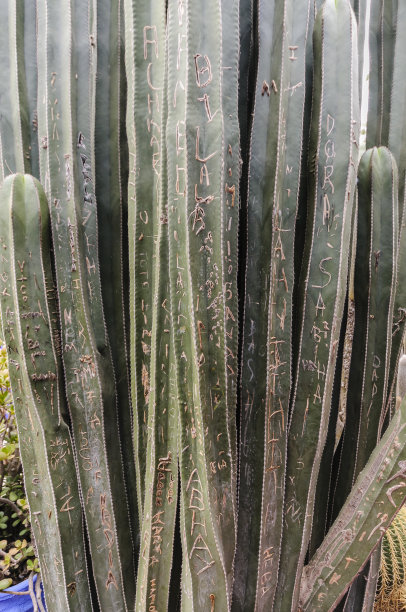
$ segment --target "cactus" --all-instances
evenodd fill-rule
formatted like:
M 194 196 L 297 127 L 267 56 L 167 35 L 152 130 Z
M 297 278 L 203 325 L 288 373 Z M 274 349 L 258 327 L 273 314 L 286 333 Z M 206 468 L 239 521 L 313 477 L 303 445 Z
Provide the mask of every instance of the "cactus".
M 17 172 L 30 172 L 34 175 L 38 175 L 38 148 L 36 134 L 36 117 L 35 113 L 36 97 L 36 66 L 34 60 L 36 49 L 36 41 L 32 27 L 27 26 L 27 22 L 35 20 L 34 4 L 28 1 L 13 2 L 12 0 L 5 0 L 1 7 L 1 18 L 5 34 L 1 37 L 0 48 L 0 60 L 2 64 L 2 82 L 0 88 L 0 106 L 2 110 L 0 122 L 0 176 L 3 181 L 7 175 Z M 19 44 L 20 39 L 24 41 L 24 45 Z
M 392 400 L 404 330 L 406 301 L 403 262 L 406 243 L 403 142 L 404 106 L 402 25 L 406 12 L 396 0 L 373 1 L 368 39 L 372 64 L 367 141 L 371 148 L 360 160 L 358 198 L 355 191 L 358 164 L 359 98 L 363 59 L 367 6 L 365 0 L 205 0 L 59 0 L 6 0 L 0 10 L 7 31 L 0 39 L 0 182 L 0 283 L 3 332 L 7 340 L 27 492 L 49 610 L 224 612 L 322 610 L 372 610 L 379 564 L 379 541 L 405 498 L 406 405 Z M 338 410 L 347 403 L 345 433 L 336 441 Z
M 73 446 L 68 425 L 69 417 L 64 397 L 57 306 L 50 259 L 50 226 L 47 199 L 40 184 L 30 176 L 12 175 L 5 180 L 1 189 L 0 202 L 3 213 L 0 239 L 3 253 L 1 262 L 2 296 L 1 306 L 3 333 L 8 345 L 9 367 L 21 443 L 20 447 L 24 466 L 25 487 L 30 501 L 33 528 L 40 558 L 48 609 L 57 611 L 68 610 L 92 610 L 87 573 L 82 514 L 76 472 L 76 452 Z
M 366 143 L 367 149 L 376 146 L 388 146 L 390 115 L 387 111 L 390 105 L 394 64 L 394 55 L 396 28 L 396 20 L 398 5 L 398 0 L 377 0 L 371 4 L 369 39 L 370 60 L 368 114 Z
M 383 538 L 382 543 L 382 561 L 379 576 L 379 583 L 374 608 L 375 612 L 384 612 L 389 609 L 399 612 L 406 604 L 406 593 L 404 576 L 406 556 L 405 538 L 406 532 L 405 526 L 406 510 L 404 506 L 399 512 Z
M 394 65 L 391 96 L 391 107 L 388 145 L 397 163 L 399 176 L 399 231 L 398 264 L 398 280 L 395 295 L 391 359 L 389 377 L 388 401 L 390 401 L 395 383 L 395 375 L 401 351 L 401 347 L 404 335 L 406 318 L 404 309 L 405 297 L 405 290 L 404 267 L 401 263 L 404 261 L 406 245 L 405 193 L 406 167 L 403 132 L 405 128 L 404 107 L 406 100 L 406 92 L 401 77 L 401 69 L 404 64 L 405 52 L 405 44 L 402 36 L 396 35 Z M 397 34 L 401 32 L 406 20 L 406 13 L 404 4 L 399 2 L 397 13 L 397 25 L 396 30 Z
M 235 390 L 235 343 L 237 330 L 231 327 L 236 321 L 236 277 L 235 246 L 237 240 L 238 178 L 238 144 L 235 127 L 238 106 L 231 101 L 227 106 L 221 92 L 231 86 L 235 99 L 237 62 L 236 52 L 228 56 L 230 75 L 221 70 L 223 33 L 220 26 L 223 18 L 231 32 L 238 19 L 238 12 L 224 3 L 209 1 L 201 9 L 189 2 L 181 3 L 184 10 L 174 18 L 174 31 L 183 48 L 176 64 L 173 52 L 169 55 L 167 148 L 168 152 L 168 216 L 170 283 L 180 422 L 179 458 L 181 481 L 181 523 L 184 527 L 184 573 L 190 586 L 182 591 L 182 605 L 187 609 L 213 606 L 229 609 L 231 595 L 235 521 L 235 453 L 231 447 L 235 437 L 229 427 L 233 419 L 231 398 Z M 200 29 L 201 18 L 204 22 L 217 24 L 215 28 Z
M 91 553 L 94 560 L 94 575 L 100 605 L 126 610 L 132 606 L 134 582 L 124 578 L 123 571 L 134 576 L 129 525 L 118 430 L 116 397 L 113 370 L 104 325 L 98 270 L 96 205 L 94 196 L 91 133 L 89 121 L 92 111 L 89 83 L 94 87 L 94 69 L 90 61 L 96 41 L 92 22 L 86 19 L 89 7 L 86 1 L 68 1 L 59 6 L 41 0 L 37 6 L 38 32 L 38 98 L 41 103 L 38 109 L 38 128 L 41 145 L 40 157 L 41 175 L 50 205 L 62 338 L 62 356 L 75 445 L 78 450 L 78 469 Z M 84 49 L 75 46 L 70 54 L 73 37 L 87 41 Z M 80 97 L 73 106 L 73 94 Z
M 125 111 L 124 20 L 122 0 L 100 0 L 97 4 L 97 73 L 95 97 L 95 119 L 93 124 L 95 187 L 97 194 L 97 231 L 99 238 L 99 252 L 101 284 L 106 325 L 109 337 L 116 379 L 119 427 L 122 438 L 122 449 L 133 540 L 138 538 L 138 522 L 137 499 L 131 488 L 135 480 L 135 465 L 132 444 L 133 427 L 130 394 L 129 349 L 127 333 L 129 329 L 128 302 L 128 258 L 127 201 L 128 155 L 125 137 Z
M 355 321 L 346 413 L 346 423 L 341 453 L 340 470 L 336 485 L 335 505 L 337 514 L 349 493 L 356 478 L 362 469 L 381 435 L 385 413 L 392 337 L 393 297 L 395 293 L 398 243 L 398 181 L 396 164 L 390 152 L 384 148 L 374 148 L 363 155 L 359 165 L 357 237 L 357 248 L 355 256 L 354 295 Z M 362 285 L 368 278 L 368 290 Z
M 291 378 L 291 338 L 294 232 L 300 179 L 305 75 L 305 56 L 309 19 L 310 3 L 305 3 L 299 12 L 292 2 L 277 2 L 274 7 L 260 4 L 261 18 L 259 36 L 261 48 L 259 60 L 251 154 L 256 163 L 251 163 L 249 189 L 246 284 L 243 342 L 241 434 L 242 453 L 240 471 L 239 545 L 236 560 L 235 609 L 246 609 L 254 606 L 256 596 L 259 609 L 269 606 L 275 592 L 277 573 L 271 575 L 266 568 L 269 560 L 265 552 L 272 547 L 277 560 L 281 536 L 286 436 Z M 251 557 L 257 566 L 254 571 L 247 562 L 247 548 L 255 550 L 260 542 L 259 565 L 256 556 Z M 274 139 L 276 156 L 268 160 L 263 154 L 271 138 Z M 266 34 L 272 27 L 274 42 Z M 277 35 L 281 28 L 284 34 L 281 40 Z M 261 454 L 264 465 L 258 470 Z M 292 83 L 300 85 L 294 91 L 291 87 Z M 261 587 L 256 585 L 257 571 Z
M 356 26 L 350 6 L 346 3 L 325 2 L 317 16 L 314 33 L 314 50 L 315 64 L 313 109 L 309 151 L 310 175 L 308 220 L 304 256 L 299 288 L 302 311 L 299 316 L 302 321 L 289 429 L 285 508 L 285 534 L 282 543 L 280 574 L 276 596 L 280 609 L 297 606 L 300 580 L 310 536 L 317 476 L 327 431 L 340 325 L 346 292 L 347 267 L 354 188 L 359 126 Z M 339 98 L 335 90 L 349 92 L 349 96 L 340 101 L 340 113 L 336 105 Z M 329 100 L 328 93 L 333 91 L 335 100 Z M 347 113 L 342 113 L 343 104 L 347 104 Z
M 167 608 L 168 604 L 178 487 L 178 450 L 176 384 L 168 268 L 168 218 L 165 138 L 168 101 L 165 97 L 166 68 L 168 51 L 165 39 L 165 3 L 160 1 L 151 7 L 149 2 L 126 3 L 127 20 L 135 26 L 126 32 L 128 45 L 134 54 L 126 57 L 127 67 L 136 64 L 139 68 L 134 74 L 128 69 L 128 81 L 131 103 L 128 108 L 127 123 L 130 140 L 130 228 L 129 232 L 132 329 L 132 351 L 133 401 L 136 411 L 134 444 L 138 460 L 137 473 L 139 480 L 142 521 L 136 611 L 145 610 L 151 604 L 157 609 Z
M 303 610 L 330 610 L 337 603 L 354 576 L 354 569 L 357 573 L 367 561 L 369 552 L 381 541 L 382 533 L 390 524 L 394 516 L 405 500 L 405 484 L 402 479 L 404 474 L 405 466 L 406 402 L 404 402 L 393 418 L 390 426 L 370 457 L 367 468 L 360 474 L 348 498 L 341 511 L 312 560 L 306 568 L 301 586 L 300 605 Z M 365 539 L 371 544 L 367 555 L 360 544 Z

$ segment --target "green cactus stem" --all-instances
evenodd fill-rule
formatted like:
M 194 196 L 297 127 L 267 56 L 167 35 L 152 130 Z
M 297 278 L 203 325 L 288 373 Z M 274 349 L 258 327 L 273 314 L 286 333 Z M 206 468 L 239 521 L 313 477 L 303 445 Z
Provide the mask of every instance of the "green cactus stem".
M 34 87 L 36 80 L 36 68 L 34 60 L 36 48 L 35 31 L 35 8 L 34 3 L 23 0 L 16 2 L 12 0 L 5 0 L 1 3 L 0 15 L 3 31 L 0 43 L 1 78 L 0 91 L 0 106 L 2 110 L 0 120 L 0 184 L 6 176 L 15 172 L 23 172 L 38 173 L 38 150 L 36 134 L 36 116 L 35 111 L 36 93 Z
M 401 406 L 394 416 L 385 434 L 374 450 L 364 470 L 360 473 L 351 493 L 337 518 L 320 547 L 305 569 L 301 587 L 300 605 L 304 612 L 316 610 L 332 610 L 355 576 L 362 569 L 406 498 L 406 485 L 404 481 L 406 461 L 406 401 Z
M 48 205 L 44 192 L 38 181 L 29 176 L 13 175 L 4 180 L 0 195 L 2 257 L 1 262 L 2 295 L 1 304 L 3 334 L 8 346 L 10 375 L 18 425 L 25 486 L 30 507 L 32 527 L 40 561 L 48 610 L 63 612 L 67 610 L 88 612 L 92 607 L 87 574 L 82 510 L 76 473 L 76 452 L 73 446 L 69 429 L 60 356 L 57 303 L 50 261 L 50 229 Z
M 398 6 L 398 0 L 375 0 L 371 5 L 369 35 L 369 53 L 370 57 L 368 113 L 366 143 L 367 149 L 376 146 L 388 146 L 390 115 L 387 111 L 390 107 L 394 62 L 396 26 L 396 21 Z
M 361 158 L 358 173 L 358 200 L 357 243 L 354 273 L 354 304 L 355 314 L 353 344 L 346 407 L 346 423 L 341 453 L 340 469 L 334 499 L 335 517 L 347 497 L 356 478 L 365 465 L 382 432 L 382 419 L 385 414 L 392 335 L 393 306 L 396 283 L 396 267 L 398 247 L 398 225 L 397 170 L 395 160 L 387 148 L 369 149 Z
M 94 77 L 94 16 L 86 0 L 67 0 L 56 5 L 45 0 L 37 2 L 39 95 L 38 126 L 41 145 L 41 175 L 50 204 L 62 339 L 62 355 L 75 444 L 78 450 L 78 467 L 97 594 L 102 607 L 124 611 L 133 606 L 135 586 L 133 558 L 118 423 L 114 374 L 106 335 L 101 299 L 96 229 L 97 219 L 93 180 L 93 148 L 91 123 L 94 119 L 93 99 Z M 72 46 L 73 37 L 84 44 Z
M 97 76 L 95 86 L 95 112 L 93 125 L 95 181 L 95 191 L 97 195 L 97 231 L 99 243 L 100 276 L 105 318 L 111 349 L 117 388 L 118 417 L 131 523 L 132 539 L 139 539 L 138 508 L 137 504 L 135 467 L 133 443 L 133 423 L 131 407 L 129 364 L 128 265 L 127 192 L 128 170 L 128 153 L 125 135 L 125 109 L 126 97 L 124 55 L 124 20 L 122 0 L 97 0 Z
M 222 86 L 236 99 L 237 56 L 227 63 L 230 74 L 222 75 L 222 17 L 228 32 L 236 31 L 238 11 L 213 0 L 200 6 L 186 1 L 172 22 L 178 31 L 182 49 L 179 55 L 169 53 L 167 146 L 168 154 L 168 214 L 171 294 L 179 400 L 180 429 L 181 523 L 184 527 L 184 576 L 189 580 L 182 592 L 182 605 L 186 610 L 212 606 L 228 611 L 230 606 L 235 523 L 234 452 L 231 448 L 233 434 L 229 430 L 232 388 L 227 370 L 232 364 L 226 346 L 232 346 L 225 336 L 232 329 L 230 319 L 236 322 L 234 283 L 235 269 L 227 271 L 233 260 L 237 238 L 236 209 L 239 205 L 234 157 L 239 155 L 229 134 L 230 119 L 224 120 L 226 109 L 230 112 L 233 102 L 226 102 Z M 229 170 L 227 191 L 223 172 Z M 235 125 L 237 109 L 235 105 L 231 121 Z M 231 341 L 235 342 L 236 327 Z M 224 253 L 232 259 L 225 261 Z M 226 241 L 230 243 L 229 256 Z M 233 284 L 224 287 L 225 281 Z
M 348 253 L 350 245 L 352 208 L 355 187 L 359 126 L 358 69 L 356 23 L 349 1 L 327 0 L 318 12 L 314 30 L 314 69 L 312 121 L 309 150 L 309 174 L 308 211 L 304 257 L 298 293 L 302 307 L 297 316 L 302 323 L 289 429 L 287 470 L 284 513 L 285 527 L 282 541 L 280 570 L 275 602 L 275 610 L 297 609 L 301 576 L 311 533 L 311 524 L 318 473 L 327 432 L 339 337 L 347 285 Z

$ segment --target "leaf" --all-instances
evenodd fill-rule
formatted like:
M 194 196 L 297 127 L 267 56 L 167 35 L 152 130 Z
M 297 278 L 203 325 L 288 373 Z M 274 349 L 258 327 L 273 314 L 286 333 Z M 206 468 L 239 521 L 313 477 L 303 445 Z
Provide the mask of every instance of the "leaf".
M 12 585 L 13 581 L 10 579 L 2 579 L 4 580 L 0 580 L 0 590 L 3 590 L 8 588 Z

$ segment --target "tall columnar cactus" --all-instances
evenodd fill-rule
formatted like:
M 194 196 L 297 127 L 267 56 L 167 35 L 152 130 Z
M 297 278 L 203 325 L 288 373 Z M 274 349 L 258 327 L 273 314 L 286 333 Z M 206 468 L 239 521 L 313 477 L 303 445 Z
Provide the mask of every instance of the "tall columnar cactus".
M 294 236 L 300 177 L 305 86 L 305 61 L 311 3 L 303 3 L 300 9 L 292 2 L 261 3 L 261 20 L 259 26 L 260 51 L 256 89 L 255 111 L 252 136 L 247 226 L 247 260 L 242 362 L 241 450 L 238 541 L 234 608 L 241 610 L 253 607 L 256 599 L 258 609 L 265 609 L 272 603 L 277 581 L 277 570 L 281 535 L 287 428 L 292 366 L 291 341 Z M 273 155 L 267 158 L 265 151 L 271 145 Z M 255 552 L 260 542 L 259 561 Z
M 133 403 L 136 411 L 134 444 L 136 452 L 141 522 L 141 545 L 138 569 L 137 611 L 145 610 L 150 604 L 156 609 L 167 608 L 178 491 L 178 450 L 176 386 L 170 292 L 169 288 L 167 179 L 165 139 L 168 101 L 166 97 L 166 72 L 168 49 L 165 34 L 166 5 L 160 0 L 151 6 L 150 2 L 127 2 L 125 6 L 128 25 L 126 33 L 128 52 L 126 57 L 127 67 L 136 64 L 138 71 L 128 71 L 129 101 L 127 119 L 130 152 L 129 209 L 130 278 L 132 325 L 132 341 L 131 364 Z
M 367 5 L 365 0 L 207 0 L 201 3 L 190 0 L 6 0 L 0 8 L 5 34 L 0 37 L 0 181 L 0 286 L 3 335 L 7 341 L 27 492 L 49 610 L 227 612 L 373 609 L 380 539 L 405 497 L 406 404 L 395 405 L 392 395 L 404 330 L 406 302 L 403 259 L 405 247 L 403 126 L 405 122 L 403 74 L 403 5 L 394 0 L 373 1 L 368 39 L 372 66 L 367 136 L 370 147 L 390 146 L 368 150 L 360 162 L 358 200 L 354 196 L 358 163 L 359 102 Z M 345 434 L 336 442 L 337 418 L 346 397 Z
M 388 401 L 390 401 L 390 393 L 394 390 L 395 380 L 395 374 L 400 355 L 406 320 L 406 313 L 404 309 L 406 285 L 404 276 L 406 267 L 401 263 L 405 261 L 406 237 L 405 196 L 406 168 L 406 153 L 404 136 L 406 127 L 405 117 L 406 91 L 401 75 L 406 57 L 406 46 L 402 33 L 406 20 L 406 6 L 402 3 L 398 3 L 396 29 L 396 40 L 394 52 L 394 64 L 391 94 L 389 137 L 388 145 L 395 158 L 398 167 L 399 179 L 399 243 L 398 266 L 398 279 L 395 296 L 391 359 L 389 377 Z
M 327 432 L 341 321 L 346 293 L 347 271 L 353 197 L 355 188 L 359 121 L 357 45 L 355 19 L 348 3 L 327 1 L 319 11 L 314 30 L 314 90 L 309 151 L 309 171 L 308 211 L 305 248 L 299 290 L 301 326 L 289 428 L 285 508 L 285 532 L 282 542 L 282 555 L 278 585 L 276 609 L 296 609 L 301 576 L 309 542 L 318 472 Z M 342 99 L 338 92 L 345 92 Z
M 238 132 L 234 129 L 237 119 L 236 91 L 237 49 L 227 56 L 227 70 L 221 70 L 227 37 L 226 24 L 232 32 L 238 21 L 238 4 L 211 1 L 199 6 L 191 2 L 182 2 L 174 21 L 174 32 L 178 32 L 178 55 L 169 54 L 167 151 L 168 155 L 168 214 L 171 302 L 178 390 L 180 429 L 179 458 L 181 481 L 181 519 L 184 529 L 184 573 L 191 587 L 182 591 L 182 602 L 187 610 L 213 606 L 230 609 L 233 561 L 235 545 L 235 451 L 231 448 L 236 439 L 229 425 L 235 429 L 234 415 L 236 364 L 236 242 L 238 233 Z M 200 27 L 201 21 L 215 25 L 207 29 Z
M 388 150 L 382 147 L 369 150 L 361 158 L 358 173 L 358 198 L 357 245 L 352 293 L 355 315 L 353 345 L 347 395 L 346 422 L 341 453 L 339 476 L 336 484 L 335 509 L 336 515 L 348 496 L 356 478 L 365 465 L 377 441 L 381 437 L 386 408 L 391 350 L 393 309 L 396 281 L 398 246 L 398 178 L 395 160 Z
M 9 365 L 21 445 L 25 486 L 30 503 L 33 530 L 41 562 L 42 577 L 44 582 L 48 609 L 58 611 L 68 610 L 85 612 L 92 609 L 85 554 L 84 529 L 76 472 L 76 452 L 73 447 L 68 424 L 69 420 L 64 393 L 60 353 L 61 349 L 57 305 L 50 258 L 50 227 L 48 205 L 43 189 L 35 178 L 18 175 L 8 177 L 2 186 L 0 202 L 3 213 L 1 231 L 1 312 L 3 328 L 8 343 Z
M 131 608 L 135 582 L 124 577 L 134 575 L 123 469 L 116 412 L 117 408 L 114 376 L 105 330 L 101 299 L 97 243 L 96 203 L 94 193 L 93 145 L 91 123 L 94 118 L 93 93 L 95 76 L 93 66 L 96 41 L 90 4 L 85 0 L 70 0 L 58 6 L 44 0 L 37 3 L 38 35 L 38 127 L 40 143 L 41 175 L 50 204 L 61 325 L 62 349 L 66 388 L 72 419 L 72 431 L 78 455 L 78 469 L 98 597 L 101 605 L 124 610 Z M 86 41 L 84 45 L 73 46 L 73 40 Z
M 406 403 L 401 408 L 395 415 L 380 444 L 371 455 L 369 468 L 360 473 L 351 493 L 337 518 L 320 547 L 305 570 L 301 586 L 300 607 L 304 612 L 312 610 L 333 610 L 353 578 L 355 572 L 359 572 L 369 558 L 363 552 L 362 541 L 369 541 L 371 548 L 378 544 L 385 530 L 404 501 L 406 485 L 404 481 L 405 467 Z
M 38 152 L 35 109 L 36 101 L 36 65 L 34 60 L 36 52 L 36 40 L 32 25 L 35 15 L 35 8 L 32 2 L 5 0 L 1 6 L 1 20 L 4 30 L 0 42 L 0 59 L 2 67 L 2 81 L 0 87 L 0 106 L 2 110 L 0 121 L 0 176 L 2 180 L 8 175 L 15 172 L 32 172 L 35 176 L 38 172 Z M 26 25 L 31 21 L 31 27 Z M 20 44 L 21 39 L 25 44 Z
M 133 539 L 138 540 L 138 517 L 136 496 L 132 488 L 135 481 L 135 466 L 132 444 L 133 426 L 130 406 L 129 349 L 128 335 L 129 331 L 128 300 L 128 245 L 127 214 L 128 149 L 125 136 L 126 90 L 124 58 L 124 17 L 122 0 L 98 0 L 95 14 L 97 45 L 97 74 L 95 90 L 93 133 L 93 163 L 95 168 L 94 181 L 97 194 L 97 232 L 99 239 L 99 252 L 101 284 L 105 318 L 113 359 L 117 389 L 118 417 L 119 423 Z

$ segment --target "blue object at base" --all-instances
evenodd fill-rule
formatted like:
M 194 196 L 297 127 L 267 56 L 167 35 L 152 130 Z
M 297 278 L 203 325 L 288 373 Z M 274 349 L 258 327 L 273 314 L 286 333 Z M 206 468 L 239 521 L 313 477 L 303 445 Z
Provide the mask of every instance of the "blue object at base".
M 30 595 L 16 595 L 2 591 L 0 594 L 0 612 L 33 612 L 33 604 Z M 9 589 L 15 592 L 24 592 L 29 590 L 29 581 L 28 579 L 16 585 L 12 585 Z M 45 608 L 45 603 L 42 585 L 41 586 L 42 601 Z M 34 588 L 35 593 L 35 584 L 38 577 L 36 574 L 33 578 Z

